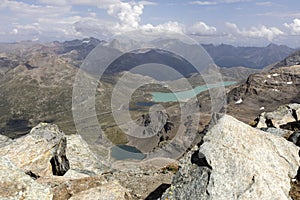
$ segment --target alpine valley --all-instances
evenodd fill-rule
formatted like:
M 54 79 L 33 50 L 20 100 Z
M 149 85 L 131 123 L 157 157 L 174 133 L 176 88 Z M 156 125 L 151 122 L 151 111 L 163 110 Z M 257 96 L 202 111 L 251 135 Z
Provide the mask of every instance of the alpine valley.
M 119 199 L 149 199 L 181 199 L 211 199 L 215 200 L 228 199 L 300 199 L 299 149 L 300 145 L 300 51 L 283 45 L 270 44 L 265 47 L 236 47 L 224 44 L 218 45 L 206 44 L 198 45 L 185 43 L 178 39 L 161 39 L 143 43 L 130 40 L 129 44 L 117 38 L 109 41 L 100 40 L 91 37 L 61 42 L 57 41 L 45 43 L 28 41 L 0 44 L 0 199 Z M 181 56 L 176 52 L 184 52 Z M 200 60 L 202 64 L 195 66 Z

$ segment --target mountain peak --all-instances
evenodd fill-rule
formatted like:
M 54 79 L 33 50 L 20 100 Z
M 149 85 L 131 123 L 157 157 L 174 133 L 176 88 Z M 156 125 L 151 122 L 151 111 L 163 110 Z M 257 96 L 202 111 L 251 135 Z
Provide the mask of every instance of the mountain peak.
M 268 46 L 267 44 L 267 48 L 273 47 L 277 47 L 280 46 L 276 44 L 271 42 Z

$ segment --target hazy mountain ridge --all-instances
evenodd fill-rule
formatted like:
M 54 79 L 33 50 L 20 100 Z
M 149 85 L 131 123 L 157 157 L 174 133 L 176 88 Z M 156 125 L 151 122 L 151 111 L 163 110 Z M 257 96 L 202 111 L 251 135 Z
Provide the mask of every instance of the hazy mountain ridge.
M 295 49 L 289 47 L 284 45 L 277 45 L 272 43 L 265 47 L 237 47 L 230 45 L 224 44 L 218 45 L 206 44 L 202 44 L 203 48 L 207 51 L 217 65 L 221 67 L 229 67 L 242 66 L 244 67 L 260 69 L 266 66 L 276 62 L 280 61 L 295 51 Z

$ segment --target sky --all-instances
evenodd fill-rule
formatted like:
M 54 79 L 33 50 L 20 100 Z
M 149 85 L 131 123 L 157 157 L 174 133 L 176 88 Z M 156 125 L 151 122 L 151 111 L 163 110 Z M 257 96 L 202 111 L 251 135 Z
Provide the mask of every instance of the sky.
M 141 1 L 133 0 L 129 1 L 121 0 L 26 0 L 0 0 L 0 42 L 16 42 L 24 40 L 43 41 L 59 41 L 75 39 L 79 39 L 87 37 L 94 37 L 107 40 L 112 38 L 117 34 L 121 34 L 128 31 L 136 30 L 153 31 L 157 32 L 172 31 L 186 34 L 201 43 L 210 44 L 219 44 L 223 43 L 238 46 L 265 46 L 271 43 L 287 45 L 295 48 L 300 46 L 300 0 L 275 0 L 271 1 L 259 0 L 205 0 L 201 1 L 185 0 L 153 0 Z

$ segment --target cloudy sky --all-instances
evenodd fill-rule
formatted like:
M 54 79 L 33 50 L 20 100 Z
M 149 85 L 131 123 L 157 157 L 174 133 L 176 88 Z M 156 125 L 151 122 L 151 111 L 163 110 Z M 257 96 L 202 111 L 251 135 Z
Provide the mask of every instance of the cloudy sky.
M 140 1 L 134 0 L 130 1 L 120 0 L 26 0 L 0 0 L 0 42 L 11 42 L 25 40 L 36 40 L 45 41 L 62 40 L 88 37 L 92 36 L 101 39 L 110 39 L 113 35 L 129 31 L 139 29 L 147 31 L 174 31 L 187 34 L 202 43 L 212 43 L 217 44 L 224 43 L 242 46 L 263 46 L 267 45 L 271 42 L 278 44 L 285 44 L 292 47 L 300 47 L 300 0 L 275 0 L 271 1 L 257 0 L 205 0 L 201 1 L 185 0 L 154 0 Z

